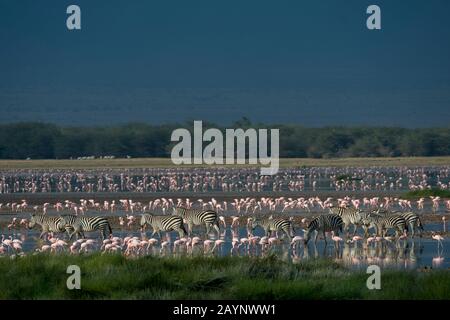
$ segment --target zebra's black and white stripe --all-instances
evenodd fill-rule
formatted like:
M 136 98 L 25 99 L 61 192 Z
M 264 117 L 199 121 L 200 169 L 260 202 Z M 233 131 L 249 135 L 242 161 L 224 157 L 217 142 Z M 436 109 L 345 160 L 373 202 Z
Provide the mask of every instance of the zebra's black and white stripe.
M 419 215 L 416 214 L 412 212 L 404 212 L 399 214 L 405 219 L 406 225 L 410 227 L 409 228 L 411 232 L 411 236 L 414 237 L 415 235 L 415 230 L 418 229 L 420 238 L 422 235 L 422 231 L 424 231 L 424 228 L 419 216 Z
M 70 228 L 73 230 L 70 235 L 70 241 L 74 235 L 80 236 L 84 238 L 84 232 L 99 231 L 101 232 L 102 238 L 103 240 L 112 234 L 112 230 L 108 220 L 103 217 L 84 217 L 78 216 L 73 219 L 72 216 L 64 216 L 60 218 L 65 224 L 66 228 Z M 106 232 L 109 231 L 109 234 Z
M 358 226 L 360 226 L 362 222 L 362 216 L 360 210 L 357 209 L 352 207 L 334 207 L 330 208 L 330 213 L 339 215 L 342 219 L 344 224 L 344 231 L 348 233 L 350 232 L 350 226 L 352 225 L 354 226 L 354 230 L 353 235 L 355 235 L 357 230 Z
M 382 211 L 380 210 L 376 212 L 381 215 L 386 217 L 389 216 L 393 216 L 397 215 L 403 217 L 405 220 L 408 231 L 411 231 L 411 237 L 414 237 L 416 229 L 418 230 L 420 238 L 424 229 L 423 225 L 418 214 L 411 212 L 404 212 L 394 211 L 395 212 Z
M 210 233 L 212 227 L 214 228 L 219 236 L 220 234 L 219 222 L 217 213 L 213 210 L 189 209 L 181 207 L 174 208 L 174 215 L 181 216 L 188 226 L 188 232 L 189 236 L 192 232 L 193 225 L 200 225 L 205 224 L 206 228 L 206 236 Z
M 161 239 L 161 235 L 160 231 L 168 232 L 173 230 L 179 233 L 180 237 L 184 237 L 187 233 L 184 227 L 183 218 L 179 216 L 156 215 L 148 214 L 143 214 L 140 221 L 141 231 L 144 231 L 145 225 L 150 225 L 153 229 L 152 237 L 155 233 L 159 233 L 158 234 Z
M 51 232 L 54 233 L 61 233 L 67 231 L 70 235 L 71 228 L 65 225 L 65 223 L 61 217 L 43 215 L 39 214 L 32 214 L 28 224 L 28 228 L 31 229 L 37 224 L 37 225 L 41 226 L 42 230 L 40 237 L 41 238 L 47 233 Z
M 318 232 L 323 232 L 323 236 L 326 244 L 327 243 L 326 238 L 326 232 L 335 232 L 337 236 L 343 229 L 344 224 L 343 220 L 339 215 L 335 214 L 327 214 L 316 217 L 309 224 L 306 230 L 304 230 L 304 240 L 306 245 L 311 237 L 311 232 L 316 230 L 314 242 L 317 244 Z
M 291 221 L 287 219 L 281 218 L 252 218 L 251 225 L 253 231 L 258 225 L 264 229 L 266 236 L 270 237 L 272 232 L 283 231 L 291 240 L 294 235 L 294 229 Z
M 383 215 L 372 213 L 362 218 L 362 221 L 365 231 L 366 236 L 369 228 L 374 227 L 375 231 L 378 236 L 385 236 L 388 229 L 394 229 L 396 236 L 403 234 L 408 230 L 405 218 L 400 215 L 396 214 L 392 215 Z

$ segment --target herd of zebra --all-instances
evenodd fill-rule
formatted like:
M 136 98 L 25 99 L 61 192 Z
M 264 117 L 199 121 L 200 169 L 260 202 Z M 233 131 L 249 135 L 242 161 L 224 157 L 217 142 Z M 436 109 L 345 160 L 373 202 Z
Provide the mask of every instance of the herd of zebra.
M 312 236 L 316 244 L 319 232 L 322 232 L 326 244 L 326 233 L 330 232 L 334 235 L 345 234 L 349 237 L 350 229 L 353 225 L 353 237 L 360 226 L 363 230 L 365 237 L 369 237 L 369 231 L 372 227 L 376 236 L 386 237 L 388 229 L 394 229 L 396 238 L 407 237 L 409 232 L 412 238 L 418 230 L 420 237 L 423 229 L 419 215 L 412 212 L 397 212 L 381 211 L 365 212 L 351 207 L 332 207 L 329 213 L 315 217 L 308 224 L 306 219 L 302 219 L 303 227 L 303 240 L 306 245 Z M 177 231 L 181 239 L 191 235 L 194 226 L 204 225 L 206 229 L 205 238 L 214 229 L 220 237 L 220 218 L 215 210 L 188 209 L 181 207 L 176 207 L 172 215 L 164 215 L 142 214 L 140 221 L 141 232 L 145 232 L 145 227 L 150 226 L 153 230 L 152 237 L 157 233 L 161 239 L 161 232 Z M 103 240 L 112 236 L 112 228 L 107 218 L 70 215 L 50 216 L 39 214 L 32 214 L 27 227 L 32 228 L 37 224 L 42 228 L 40 239 L 47 233 L 62 233 L 67 232 L 70 241 L 75 236 L 84 238 L 84 232 L 100 231 Z M 290 240 L 295 237 L 294 222 L 292 218 L 274 217 L 272 216 L 264 218 L 252 216 L 247 218 L 247 231 L 250 236 L 257 226 L 262 227 L 269 238 L 274 233 L 280 232 Z
M 60 233 L 67 232 L 70 241 L 75 234 L 78 237 L 84 237 L 84 232 L 100 231 L 103 240 L 112 235 L 112 228 L 107 218 L 97 216 L 93 217 L 72 215 L 69 214 L 57 216 L 49 216 L 45 214 L 40 214 L 32 213 L 27 228 L 32 229 L 37 225 L 41 227 L 41 231 L 40 238 L 49 233 Z M 177 231 L 182 238 L 189 234 L 184 226 L 185 221 L 188 226 L 188 230 L 192 231 L 193 225 L 200 225 L 204 224 L 206 227 L 206 234 L 210 233 L 211 227 L 215 229 L 219 236 L 220 233 L 219 220 L 216 212 L 212 210 L 202 210 L 188 209 L 180 207 L 174 209 L 174 215 L 162 215 L 142 214 L 140 223 L 142 232 L 148 224 L 153 228 L 153 232 L 152 236 L 158 233 L 161 238 L 161 231 L 169 232 L 172 231 Z

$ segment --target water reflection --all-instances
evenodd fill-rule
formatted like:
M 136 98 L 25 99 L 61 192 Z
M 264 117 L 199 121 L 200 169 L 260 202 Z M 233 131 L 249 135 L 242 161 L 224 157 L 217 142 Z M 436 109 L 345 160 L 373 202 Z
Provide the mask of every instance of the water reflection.
M 326 258 L 354 269 L 364 268 L 368 265 L 375 264 L 385 268 L 414 269 L 429 266 L 436 268 L 448 268 L 449 264 L 443 249 L 436 249 L 436 244 L 433 239 L 400 240 L 400 241 L 389 238 L 369 243 L 365 240 L 359 241 L 329 242 L 327 246 L 321 238 L 316 245 L 311 241 L 306 247 L 302 241 L 290 241 L 286 238 L 264 237 L 262 230 L 255 229 L 254 234 L 249 234 L 245 227 L 222 230 L 218 238 L 211 234 L 208 239 L 203 238 L 202 229 L 194 229 L 194 234 L 192 239 L 179 239 L 174 232 L 163 235 L 162 239 L 156 239 L 152 244 L 148 246 L 150 233 L 141 233 L 137 231 L 123 229 L 119 231 L 114 231 L 114 236 L 123 240 L 127 237 L 136 237 L 148 245 L 136 255 L 189 256 L 201 255 L 214 256 L 248 256 L 257 257 L 275 254 L 285 261 L 296 263 L 308 259 Z M 23 244 L 23 253 L 33 253 L 44 245 L 50 242 L 38 239 L 40 233 L 35 230 L 20 230 L 3 236 L 3 239 L 20 239 Z M 96 233 L 86 233 L 86 237 L 96 239 L 91 251 L 97 251 L 102 249 L 102 242 Z M 123 246 L 119 252 L 125 253 L 127 247 Z M 444 239 L 444 246 L 448 246 L 449 241 Z M 201 236 L 197 240 L 193 240 L 195 235 Z

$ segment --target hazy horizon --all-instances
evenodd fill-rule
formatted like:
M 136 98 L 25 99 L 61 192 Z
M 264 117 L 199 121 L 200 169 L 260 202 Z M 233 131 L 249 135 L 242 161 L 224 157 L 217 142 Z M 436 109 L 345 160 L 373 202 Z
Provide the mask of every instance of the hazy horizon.
M 450 2 L 441 0 L 397 2 L 382 0 L 376 2 L 382 9 L 382 30 L 370 31 L 365 27 L 366 9 L 373 1 L 350 0 L 304 1 L 225 1 L 212 2 L 201 0 L 191 3 L 184 1 L 137 1 L 130 3 L 122 0 L 74 1 L 14 1 L 0 0 L 0 124 L 27 121 L 49 122 L 64 125 L 103 125 L 139 122 L 154 124 L 201 120 L 227 125 L 245 115 L 254 122 L 273 123 L 292 123 L 312 127 L 335 125 L 421 127 L 448 126 L 450 118 L 450 27 L 448 21 Z M 68 31 L 65 25 L 66 9 L 69 4 L 79 4 L 82 14 L 82 31 Z

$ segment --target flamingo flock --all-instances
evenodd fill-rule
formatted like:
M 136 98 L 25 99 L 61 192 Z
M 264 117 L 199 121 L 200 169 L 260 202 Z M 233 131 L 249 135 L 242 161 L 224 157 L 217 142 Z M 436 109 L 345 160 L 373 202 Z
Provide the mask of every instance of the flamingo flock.
M 403 167 L 381 168 L 313 168 L 281 169 L 275 176 L 261 176 L 258 169 L 193 168 L 161 169 L 29 170 L 2 170 L 0 177 L 0 195 L 19 194 L 22 200 L 0 202 L 0 215 L 8 219 L 2 231 L 9 235 L 2 235 L 0 247 L 0 257 L 33 254 L 89 254 L 93 252 L 104 254 L 122 254 L 130 258 L 149 255 L 169 256 L 178 255 L 194 256 L 199 254 L 208 256 L 225 255 L 239 256 L 246 255 L 262 255 L 278 252 L 288 253 L 293 259 L 308 256 L 309 251 L 301 234 L 296 234 L 290 239 L 281 238 L 275 233 L 268 235 L 258 235 L 249 227 L 252 217 L 276 214 L 297 223 L 299 230 L 306 228 L 313 217 L 329 212 L 330 208 L 338 206 L 370 211 L 383 210 L 408 212 L 413 211 L 423 214 L 432 213 L 437 217 L 450 211 L 450 200 L 435 195 L 414 200 L 398 196 L 389 196 L 389 191 L 424 190 L 435 188 L 442 190 L 450 190 L 450 167 L 444 167 L 412 168 Z M 23 249 L 29 246 L 30 237 L 26 229 L 28 213 L 48 214 L 101 215 L 115 219 L 122 236 L 115 235 L 103 241 L 98 239 L 79 239 L 69 243 L 60 235 L 51 234 L 42 240 L 36 241 L 37 246 L 31 251 Z M 196 236 L 171 239 L 168 235 L 161 239 L 149 238 L 144 234 L 138 235 L 136 230 L 141 213 L 170 214 L 179 206 L 216 211 L 223 234 L 219 239 Z M 331 239 L 339 260 L 346 256 L 355 261 L 376 260 L 384 255 L 388 260 L 400 255 L 410 244 L 405 234 L 398 237 L 370 235 L 367 238 L 357 235 L 348 238 L 331 233 L 326 235 Z M 56 201 L 37 203 L 31 197 L 27 198 L 28 193 L 45 193 L 58 194 Z M 437 242 L 438 252 L 442 254 L 446 230 L 446 218 L 442 215 L 442 234 L 433 233 L 431 239 Z M 330 191 L 328 195 L 340 190 L 339 197 L 322 196 L 317 192 L 312 197 L 306 191 Z M 129 196 L 122 192 L 143 193 L 150 196 L 146 201 L 138 200 L 144 198 Z M 387 191 L 388 196 L 369 196 L 365 191 Z M 221 196 L 203 196 L 212 191 L 219 191 Z M 63 193 L 70 193 L 71 199 L 61 200 Z M 107 194 L 109 198 L 103 197 L 101 201 L 96 197 L 100 193 Z M 250 192 L 251 196 L 234 196 L 243 192 Z M 349 195 L 355 191 L 364 191 L 359 196 Z M 283 191 L 286 196 L 269 196 Z M 84 192 L 76 201 L 72 195 Z M 191 197 L 183 197 L 187 192 L 196 194 Z
M 249 234 L 242 237 L 230 227 L 217 239 L 210 239 L 197 236 L 172 239 L 168 233 L 160 239 L 152 238 L 147 238 L 145 232 L 139 235 L 113 236 L 108 239 L 102 240 L 89 238 L 76 240 L 71 243 L 51 234 L 39 243 L 34 251 L 24 253 L 23 246 L 27 239 L 22 233 L 21 240 L 12 236 L 6 237 L 2 234 L 0 246 L 0 258 L 7 256 L 15 258 L 31 254 L 54 254 L 87 255 L 97 252 L 101 254 L 121 254 L 129 258 L 135 258 L 149 255 L 156 256 L 194 256 L 201 255 L 214 257 L 226 255 L 235 256 L 261 256 L 276 253 L 288 258 L 295 262 L 319 256 L 318 249 L 312 242 L 309 247 L 304 245 L 304 237 L 297 235 L 290 239 L 280 238 L 275 234 L 270 236 L 257 236 Z M 322 255 L 332 258 L 336 261 L 355 266 L 371 264 L 375 264 L 387 266 L 394 265 L 407 268 L 416 266 L 420 251 L 415 242 L 409 242 L 403 238 L 396 239 L 391 236 L 370 236 L 366 239 L 357 235 L 346 240 L 330 232 L 329 236 L 334 241 L 334 246 L 325 247 Z M 432 259 L 433 268 L 442 266 L 445 260 L 439 248 L 443 248 L 444 237 L 436 233 L 432 233 L 432 239 L 438 241 L 438 255 Z M 231 237 L 225 237 L 225 232 L 231 232 Z
M 450 166 L 441 166 L 439 167 L 414 167 L 328 168 L 324 167 L 292 168 L 280 169 L 277 175 L 271 176 L 264 176 L 260 174 L 259 168 L 199 168 L 107 169 L 80 169 L 76 170 L 64 169 L 30 170 L 22 169 L 0 171 L 0 194 L 21 193 L 104 192 L 114 193 L 121 192 L 208 192 L 212 191 L 229 192 L 253 192 L 284 191 L 298 192 L 323 190 L 328 191 L 382 191 L 405 190 L 426 190 L 434 187 L 443 190 L 450 190 Z M 20 210 L 21 203 L 17 203 L 13 209 Z
M 19 213 L 32 212 L 46 214 L 50 212 L 63 213 L 69 213 L 77 215 L 84 215 L 88 212 L 111 214 L 125 212 L 126 216 L 120 218 L 120 225 L 129 228 L 136 222 L 136 214 L 152 212 L 170 215 L 174 208 L 181 206 L 188 208 L 210 209 L 226 215 L 231 214 L 232 218 L 231 227 L 236 227 L 237 221 L 241 215 L 256 214 L 273 212 L 290 213 L 306 213 L 323 212 L 334 206 L 351 207 L 362 210 L 375 210 L 382 209 L 386 210 L 409 211 L 413 210 L 422 213 L 432 212 L 437 213 L 450 212 L 450 201 L 439 197 L 421 198 L 415 201 L 398 197 L 368 197 L 358 198 L 347 196 L 335 199 L 331 197 L 321 198 L 317 196 L 313 197 L 285 197 L 250 197 L 218 200 L 213 197 L 208 199 L 198 198 L 194 201 L 189 198 L 157 198 L 145 203 L 131 199 L 107 200 L 100 202 L 93 199 L 81 199 L 77 202 L 68 200 L 51 204 L 47 202 L 41 205 L 30 205 L 23 199 L 19 205 L 15 203 L 0 203 L 0 213 Z M 14 219 L 8 227 L 10 229 L 24 224 L 25 220 Z M 429 204 L 429 210 L 425 206 Z M 219 221 L 223 225 L 225 221 Z

